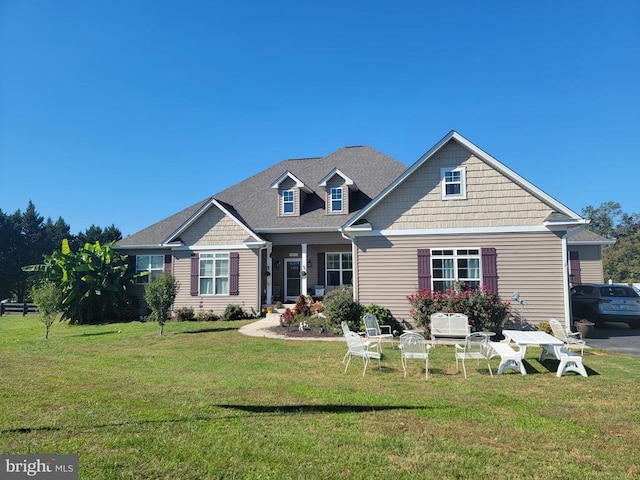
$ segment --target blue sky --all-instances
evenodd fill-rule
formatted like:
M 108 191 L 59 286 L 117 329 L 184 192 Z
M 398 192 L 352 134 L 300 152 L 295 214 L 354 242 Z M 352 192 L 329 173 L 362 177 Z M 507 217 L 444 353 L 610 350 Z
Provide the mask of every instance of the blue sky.
M 610 200 L 621 202 L 624 212 L 640 212 L 640 27 L 639 0 L 491 1 L 216 1 L 112 0 L 108 2 L 64 0 L 0 0 L 0 209 L 7 213 L 25 209 L 31 199 L 42 216 L 65 219 L 74 234 L 94 224 L 104 227 L 114 224 L 127 236 L 284 159 L 326 155 L 346 145 L 369 145 L 410 166 L 452 128 L 574 211 Z

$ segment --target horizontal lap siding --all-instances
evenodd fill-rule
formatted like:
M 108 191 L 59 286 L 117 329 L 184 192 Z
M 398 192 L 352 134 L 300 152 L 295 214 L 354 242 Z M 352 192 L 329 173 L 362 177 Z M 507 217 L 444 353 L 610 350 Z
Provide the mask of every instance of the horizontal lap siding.
M 581 276 L 581 283 L 604 283 L 604 275 L 601 254 L 601 246 L 570 246 L 569 250 L 578 252 L 580 262 Z
M 202 304 L 203 310 L 211 310 L 220 315 L 229 304 L 238 304 L 248 312 L 259 307 L 257 277 L 258 279 L 258 257 L 256 251 L 250 250 L 236 250 L 239 254 L 239 295 L 209 296 L 190 296 L 191 252 L 187 251 L 174 252 L 174 274 L 180 285 L 174 306 L 177 308 L 191 306 L 197 312 Z
M 530 323 L 536 323 L 552 317 L 564 318 L 564 295 L 561 240 L 552 233 L 542 233 L 479 235 L 441 235 L 425 237 L 409 236 L 384 238 L 380 237 L 358 238 L 358 269 L 359 301 L 365 305 L 373 303 L 389 308 L 397 319 L 410 319 L 409 310 L 410 306 L 405 296 L 414 292 L 418 289 L 417 268 L 417 249 L 422 248 L 469 248 L 494 247 L 497 251 L 497 262 L 499 294 L 503 300 L 509 300 L 516 290 L 527 303 L 524 316 Z

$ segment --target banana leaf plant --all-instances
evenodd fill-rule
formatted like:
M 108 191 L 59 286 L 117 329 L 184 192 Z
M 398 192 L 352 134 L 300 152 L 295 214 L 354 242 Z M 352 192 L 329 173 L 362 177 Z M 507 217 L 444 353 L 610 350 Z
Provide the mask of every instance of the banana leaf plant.
M 60 286 L 63 292 L 62 309 L 63 313 L 62 318 L 78 324 L 91 323 L 102 323 L 119 319 L 120 313 L 126 305 L 131 303 L 130 289 L 139 275 L 130 267 L 128 257 L 114 250 L 114 241 L 101 246 L 99 242 L 92 244 L 87 243 L 76 252 L 72 252 L 66 239 L 64 239 L 60 250 L 44 257 L 44 263 L 39 265 L 31 265 L 23 267 L 24 271 L 36 273 L 33 278 L 35 283 L 44 282 L 53 282 Z

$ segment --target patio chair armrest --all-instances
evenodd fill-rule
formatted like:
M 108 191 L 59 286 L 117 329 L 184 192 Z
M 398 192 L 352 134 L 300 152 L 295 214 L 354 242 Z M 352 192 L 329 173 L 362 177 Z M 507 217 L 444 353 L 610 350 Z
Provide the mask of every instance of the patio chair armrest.
M 569 332 L 566 334 L 569 339 L 580 340 L 582 340 L 582 333 L 580 332 Z
M 392 334 L 391 326 L 385 325 L 380 325 L 380 327 L 381 333 L 386 334 Z

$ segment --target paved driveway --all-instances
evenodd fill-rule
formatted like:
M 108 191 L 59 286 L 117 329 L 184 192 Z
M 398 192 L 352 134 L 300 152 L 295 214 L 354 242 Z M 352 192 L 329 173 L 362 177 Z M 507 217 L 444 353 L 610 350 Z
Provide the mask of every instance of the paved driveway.
M 629 329 L 626 323 L 613 323 L 607 322 L 600 326 L 595 328 L 592 338 L 585 339 L 588 346 L 621 353 L 636 355 L 640 355 L 640 329 Z

